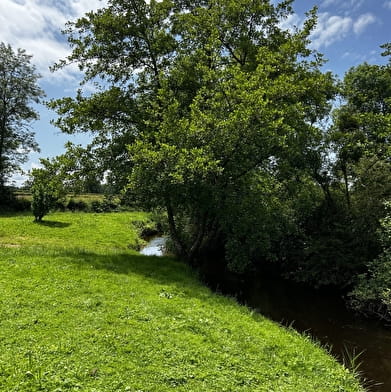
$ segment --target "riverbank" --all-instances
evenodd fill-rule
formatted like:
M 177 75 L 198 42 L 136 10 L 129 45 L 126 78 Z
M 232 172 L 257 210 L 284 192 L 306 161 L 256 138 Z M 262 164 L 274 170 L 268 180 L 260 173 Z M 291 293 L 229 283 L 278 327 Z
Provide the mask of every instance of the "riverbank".
M 130 222 L 146 219 L 146 215 L 137 213 L 89 214 L 58 213 L 50 215 L 42 224 L 32 223 L 32 216 L 16 216 L 0 217 L 0 299 L 1 303 L 0 354 L 0 389 L 10 391 L 157 391 L 277 391 L 281 392 L 328 391 L 358 392 L 362 390 L 353 375 L 307 337 L 282 327 L 238 304 L 232 299 L 214 294 L 199 283 L 191 270 L 173 259 L 143 256 L 134 251 L 138 246 L 137 232 Z

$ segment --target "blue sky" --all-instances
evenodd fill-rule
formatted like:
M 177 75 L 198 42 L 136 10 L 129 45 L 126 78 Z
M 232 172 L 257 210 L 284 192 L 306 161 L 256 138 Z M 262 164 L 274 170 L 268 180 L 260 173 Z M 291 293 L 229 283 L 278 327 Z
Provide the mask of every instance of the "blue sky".
M 318 6 L 318 24 L 312 35 L 312 47 L 323 53 L 328 61 L 324 68 L 342 77 L 349 68 L 364 62 L 379 64 L 387 62 L 380 54 L 382 50 L 378 47 L 382 44 L 391 41 L 391 0 L 296 0 L 293 5 L 296 13 L 283 23 L 288 27 L 301 24 L 304 19 L 304 13 L 314 6 Z M 40 83 L 47 95 L 47 99 L 73 95 L 81 78 L 76 66 L 54 73 L 49 72 L 49 66 L 70 53 L 65 39 L 61 36 L 60 31 L 68 20 L 73 20 L 89 11 L 103 6 L 107 0 L 0 0 L 0 40 L 10 44 L 15 48 L 23 48 L 33 56 L 33 62 L 42 76 Z M 27 171 L 38 165 L 39 158 L 60 155 L 64 150 L 64 143 L 68 140 L 78 143 L 86 143 L 86 136 L 71 136 L 62 134 L 49 123 L 55 115 L 42 105 L 38 107 L 41 119 L 33 124 L 33 128 L 36 133 L 36 139 L 41 149 L 41 153 L 31 153 L 28 163 L 22 168 Z M 15 173 L 14 180 L 19 185 L 25 177 Z

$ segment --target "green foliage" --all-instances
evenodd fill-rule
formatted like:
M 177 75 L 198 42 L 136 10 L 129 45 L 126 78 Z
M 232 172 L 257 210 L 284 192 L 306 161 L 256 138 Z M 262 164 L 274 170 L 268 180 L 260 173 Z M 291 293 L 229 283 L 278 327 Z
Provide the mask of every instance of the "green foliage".
M 28 198 L 22 197 L 15 197 L 11 206 L 11 210 L 15 211 L 16 212 L 31 211 L 31 202 Z
M 350 304 L 354 309 L 359 311 L 368 316 L 374 316 L 382 319 L 386 321 L 391 321 L 391 215 L 390 211 L 391 205 L 388 201 L 387 206 L 388 211 L 386 216 L 382 221 L 381 240 L 383 251 L 377 259 L 368 264 L 368 272 L 360 276 L 357 284 L 353 291 L 349 294 L 350 298 Z
M 308 391 L 331 392 L 362 392 L 352 374 L 307 337 L 281 327 L 239 305 L 232 299 L 216 295 L 200 284 L 186 265 L 172 259 L 142 256 L 129 249 L 137 243 L 137 234 L 130 222 L 148 220 L 147 215 L 142 213 L 95 214 L 56 213 L 41 225 L 33 225 L 30 217 L 21 215 L 0 217 L 0 310 L 2 323 L 0 331 L 0 389 L 8 392 L 27 391 L 143 391 L 166 392 L 175 390 L 191 392 L 240 391 L 246 392 L 263 391 L 296 392 Z
M 31 173 L 31 179 L 32 183 L 31 188 L 32 199 L 31 206 L 35 220 L 40 222 L 45 215 L 54 207 L 59 200 L 65 197 L 66 193 L 59 166 L 55 160 L 51 161 L 47 160 L 41 160 L 41 164 L 45 166 L 43 168 L 33 169 Z
M 16 212 L 27 211 L 31 209 L 30 201 L 23 197 L 20 197 L 12 187 L 4 186 L 0 191 L 1 194 L 0 199 L 0 212 L 12 212 L 12 211 Z
M 64 211 L 68 210 L 73 212 L 77 211 L 90 212 L 115 212 L 129 209 L 128 205 L 123 205 L 122 198 L 117 196 L 93 193 L 89 194 L 65 194 L 65 189 L 63 189 L 59 198 L 52 203 L 52 210 L 57 211 Z M 33 196 L 31 192 L 22 193 L 10 194 L 10 198 L 6 207 L 2 211 L 16 212 L 31 211 L 31 207 Z M 58 186 L 63 188 L 63 183 L 59 182 Z
M 176 254 L 193 266 L 198 266 L 213 254 L 223 258 L 231 270 L 241 271 L 274 261 L 286 275 L 317 285 L 335 285 L 346 288 L 354 284 L 357 274 L 366 273 L 368 261 L 379 255 L 380 247 L 375 233 L 384 214 L 383 201 L 390 197 L 390 152 L 388 144 L 391 120 L 391 91 L 390 64 L 382 66 L 364 64 L 350 69 L 338 89 L 332 74 L 320 72 L 324 61 L 319 53 L 309 49 L 309 38 L 317 22 L 316 9 L 311 10 L 300 28 L 283 30 L 281 22 L 292 14 L 292 2 L 211 0 L 189 2 L 180 0 L 146 1 L 110 0 L 106 7 L 68 24 L 66 33 L 73 52 L 53 68 L 58 69 L 70 63 L 77 63 L 86 76 L 75 98 L 64 97 L 49 104 L 59 115 L 55 123 L 65 133 L 93 132 L 93 141 L 85 148 L 69 144 L 67 153 L 60 160 L 67 169 L 69 186 L 78 189 L 92 176 L 92 185 L 106 176 L 115 193 L 125 187 L 128 201 L 144 209 L 164 211 L 172 248 Z M 344 101 L 334 113 L 332 126 L 326 131 L 323 120 L 328 120 L 332 101 L 339 90 Z M 93 94 L 83 91 L 83 83 L 96 82 L 97 89 Z M 106 206 L 96 202 L 90 207 L 95 211 L 104 211 Z
M 383 161 L 386 166 L 390 156 L 388 143 L 391 126 L 391 81 L 390 64 L 381 66 L 377 65 L 370 65 L 365 63 L 349 70 L 345 76 L 342 86 L 342 95 L 346 101 L 341 107 L 334 112 L 334 124 L 330 133 L 330 138 L 338 158 L 334 167 L 334 174 L 343 178 L 347 203 L 350 204 L 350 188 L 355 185 L 356 181 L 360 181 L 359 174 L 355 166 L 363 159 L 377 159 Z
M 102 79 L 101 89 L 88 97 L 80 91 L 75 99 L 65 98 L 50 103 L 60 116 L 55 123 L 67 133 L 93 131 L 95 138 L 88 150 L 98 159 L 107 162 L 100 166 L 108 170 L 118 184 L 127 184 L 128 191 L 143 208 L 165 208 L 171 238 L 177 253 L 194 265 L 199 263 L 202 255 L 218 244 L 232 268 L 243 269 L 255 258 L 273 258 L 271 242 L 280 240 L 272 237 L 291 221 L 289 208 L 278 201 L 280 184 L 274 180 L 290 167 L 297 177 L 305 176 L 308 157 L 317 153 L 315 145 L 322 135 L 317 122 L 327 114 L 335 90 L 333 77 L 320 71 L 323 60 L 319 54 L 308 49 L 308 38 L 316 22 L 315 10 L 311 11 L 302 28 L 291 31 L 282 30 L 279 23 L 292 13 L 290 0 L 274 5 L 269 1 L 203 1 L 199 2 L 167 1 L 156 2 L 111 0 L 104 9 L 89 14 L 75 22 L 69 23 L 67 33 L 73 52 L 58 68 L 69 62 L 77 62 L 85 73 L 85 82 Z
M 342 194 L 332 193 L 334 203 L 331 207 L 327 202 L 321 201 L 312 212 L 307 215 L 307 219 L 301 222 L 301 230 L 295 238 L 297 244 L 288 250 L 288 254 L 283 265 L 284 274 L 299 282 L 305 282 L 315 287 L 325 286 L 338 287 L 344 289 L 349 288 L 355 281 L 357 274 L 365 272 L 367 260 L 377 253 L 375 248 L 376 240 L 373 236 L 367 236 L 367 226 L 360 226 L 358 222 L 359 216 L 353 215 L 347 208 Z
M 49 160 L 44 160 L 44 164 L 50 164 L 51 166 L 56 168 L 57 173 L 61 178 L 64 185 L 68 193 L 73 193 L 77 194 L 86 193 L 102 193 L 106 190 L 102 183 L 104 173 L 97 169 L 99 166 L 98 162 L 93 162 L 93 155 L 81 146 L 68 142 L 65 146 L 66 148 L 66 152 Z
M 27 55 L 24 50 L 20 49 L 14 51 L 11 46 L 0 42 L 0 203 L 2 203 L 3 188 L 7 179 L 13 174 L 15 170 L 19 169 L 20 165 L 26 161 L 30 151 L 39 151 L 38 146 L 34 139 L 34 134 L 30 128 L 30 123 L 38 118 L 38 113 L 31 107 L 35 103 L 39 103 L 44 94 L 37 84 L 39 76 L 36 72 L 35 68 L 30 62 L 31 56 Z
M 75 197 L 71 197 L 66 205 L 66 208 L 72 211 L 97 212 L 116 212 L 124 208 L 121 205 L 121 200 L 117 197 L 110 195 L 99 195 L 97 194 L 92 197 L 85 197 L 88 195 L 82 195 Z
M 71 198 L 67 204 L 67 209 L 69 209 L 71 211 L 87 211 L 88 209 L 88 205 L 85 201 L 81 200 L 76 200 L 73 198 Z
M 31 205 L 34 217 L 36 221 L 41 221 L 43 217 L 47 214 L 54 205 L 57 199 L 56 196 L 56 190 L 50 187 L 46 187 L 44 184 L 40 185 L 36 184 L 32 190 L 33 200 Z
M 329 148 L 323 163 L 317 165 L 316 159 L 310 163 L 314 169 L 313 178 L 320 186 L 324 195 L 321 199 L 315 199 L 307 205 L 310 212 L 298 217 L 299 231 L 296 238 L 302 246 L 290 253 L 284 266 L 288 274 L 297 280 L 309 282 L 313 285 L 336 285 L 343 288 L 350 288 L 355 284 L 358 275 L 366 272 L 368 263 L 379 255 L 381 248 L 377 232 L 380 226 L 380 221 L 385 215 L 384 202 L 391 197 L 391 178 L 390 153 L 388 143 L 390 134 L 391 90 L 390 65 L 383 66 L 363 64 L 348 71 L 341 86 L 341 92 L 344 102 L 333 114 L 333 123 L 326 136 L 323 146 Z

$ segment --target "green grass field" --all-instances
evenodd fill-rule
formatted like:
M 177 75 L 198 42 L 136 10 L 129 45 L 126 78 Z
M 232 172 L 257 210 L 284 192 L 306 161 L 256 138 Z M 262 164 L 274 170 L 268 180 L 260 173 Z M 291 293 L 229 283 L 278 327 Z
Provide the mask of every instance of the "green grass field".
M 293 392 L 346 392 L 361 391 L 356 379 L 321 348 L 293 331 L 285 329 L 239 305 L 232 299 L 216 295 L 199 283 L 192 272 L 183 264 L 172 259 L 142 256 L 132 249 L 138 245 L 137 234 L 131 222 L 146 219 L 146 214 L 126 212 L 108 214 L 60 213 L 48 215 L 42 224 L 33 223 L 33 217 L 25 215 L 0 217 L 0 391 L 15 392 L 44 391 L 59 392 L 64 391 L 99 392 L 113 391 L 142 392 L 185 391 L 204 392 L 242 391 Z

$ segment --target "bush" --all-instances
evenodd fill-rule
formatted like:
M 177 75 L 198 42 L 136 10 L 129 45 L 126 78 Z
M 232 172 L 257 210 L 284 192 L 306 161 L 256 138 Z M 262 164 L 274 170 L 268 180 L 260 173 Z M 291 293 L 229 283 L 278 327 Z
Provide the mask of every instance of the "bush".
M 0 212 L 20 212 L 29 211 L 31 208 L 31 202 L 29 198 L 25 195 L 21 196 L 17 194 L 15 190 L 11 187 L 4 187 L 0 189 Z
M 120 210 L 120 207 L 119 202 L 116 201 L 113 196 L 108 196 L 106 195 L 102 201 L 96 200 L 92 201 L 91 204 L 91 210 L 98 213 L 103 212 L 115 212 Z
M 30 211 L 31 209 L 31 200 L 25 197 L 19 197 L 15 195 L 9 198 L 6 203 L 2 204 L 0 204 L 0 211 L 7 212 L 21 212 Z
M 49 192 L 47 192 L 43 186 L 35 186 L 33 190 L 33 199 L 31 205 L 34 217 L 36 221 L 41 221 L 44 216 L 49 212 L 55 201 L 55 200 Z
M 32 183 L 31 187 L 32 199 L 31 207 L 36 221 L 41 221 L 44 216 L 53 208 L 55 207 L 57 202 L 63 200 L 65 197 L 66 193 L 63 182 L 62 176 L 60 175 L 59 168 L 57 163 L 41 159 L 41 164 L 45 167 L 41 168 L 33 169 L 31 173 L 31 177 Z
M 99 213 L 106 212 L 119 211 L 121 208 L 118 201 L 112 196 L 104 196 L 102 200 L 102 195 L 96 194 L 93 199 L 87 195 L 82 195 L 76 198 L 71 198 L 67 204 L 66 208 L 71 211 L 75 211 L 94 212 Z
M 358 283 L 354 290 L 349 294 L 350 304 L 353 309 L 360 312 L 366 316 L 373 316 L 391 323 L 391 251 L 387 250 L 371 265 L 367 274 L 361 275 Z
M 160 224 L 155 222 L 151 220 L 135 220 L 131 222 L 133 227 L 135 228 L 139 237 L 145 240 L 162 233 L 161 226 Z
M 75 200 L 72 198 L 68 201 L 67 208 L 71 211 L 83 211 L 88 212 L 90 209 L 87 203 L 82 200 Z
M 383 247 L 383 253 L 368 265 L 368 273 L 360 275 L 358 283 L 354 289 L 349 295 L 351 307 L 367 316 L 374 316 L 390 322 L 391 320 L 391 203 L 386 203 L 387 211 L 387 216 L 381 221 L 382 229 L 380 234 Z
M 98 201 L 99 200 L 95 200 L 91 202 L 91 211 L 98 213 L 104 212 L 102 205 L 102 202 Z
M 18 197 L 14 199 L 12 205 L 12 209 L 17 212 L 21 212 L 30 211 L 31 209 L 31 200 L 28 199 L 23 197 L 24 198 L 18 198 Z

